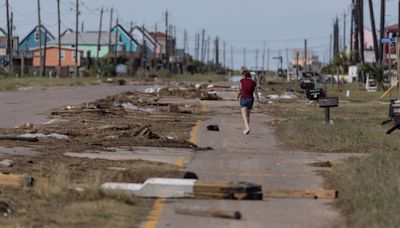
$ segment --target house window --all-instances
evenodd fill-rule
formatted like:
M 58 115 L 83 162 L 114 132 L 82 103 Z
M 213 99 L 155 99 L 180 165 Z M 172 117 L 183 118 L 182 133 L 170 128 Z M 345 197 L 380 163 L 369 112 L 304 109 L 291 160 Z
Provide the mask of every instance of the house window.
M 39 30 L 37 29 L 34 34 L 34 37 L 35 41 L 39 41 Z
M 73 60 L 76 60 L 76 52 L 73 52 L 72 57 Z
M 63 51 L 61 51 L 61 60 L 65 60 L 65 52 Z

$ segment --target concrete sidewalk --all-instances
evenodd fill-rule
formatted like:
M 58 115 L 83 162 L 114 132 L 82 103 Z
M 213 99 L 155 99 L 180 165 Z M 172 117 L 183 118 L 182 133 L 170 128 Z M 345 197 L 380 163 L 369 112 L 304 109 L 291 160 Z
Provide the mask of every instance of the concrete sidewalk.
M 221 180 L 253 182 L 274 189 L 323 189 L 323 179 L 314 172 L 318 169 L 309 166 L 310 163 L 348 156 L 344 154 L 329 154 L 307 153 L 296 151 L 284 151 L 279 148 L 276 138 L 266 124 L 270 118 L 267 114 L 255 113 L 252 117 L 252 133 L 247 136 L 242 135 L 243 125 L 237 102 L 229 101 L 208 102 L 207 109 L 210 113 L 210 118 L 202 122 L 200 132 L 197 138 L 197 144 L 202 147 L 210 146 L 215 150 L 198 152 L 193 161 L 186 169 L 197 173 L 202 180 Z M 332 205 L 332 201 L 328 200 L 294 199 L 272 199 L 266 198 L 262 201 L 228 201 L 206 200 L 171 200 L 162 205 L 158 205 L 158 216 L 154 216 L 152 224 L 147 223 L 144 227 L 172 227 L 176 228 L 219 227 L 251 228 L 278 227 L 302 227 L 306 228 L 321 227 L 342 227 L 343 219 Z M 243 219 L 239 221 L 174 214 L 174 207 L 178 205 L 187 206 L 202 206 L 238 210 L 243 214 Z M 218 124 L 221 132 L 211 132 L 206 130 L 206 126 L 210 124 Z M 226 92 L 225 98 L 232 99 L 235 94 Z

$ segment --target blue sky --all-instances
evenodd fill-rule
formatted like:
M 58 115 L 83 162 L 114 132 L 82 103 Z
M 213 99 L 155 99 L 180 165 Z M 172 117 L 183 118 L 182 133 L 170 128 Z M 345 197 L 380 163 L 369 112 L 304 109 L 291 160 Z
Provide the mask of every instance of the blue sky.
M 250 66 L 256 66 L 256 49 L 260 49 L 258 66 L 262 66 L 261 57 L 264 41 L 271 50 L 270 68 L 274 69 L 275 63 L 272 57 L 279 55 L 279 49 L 286 62 L 286 49 L 290 49 L 303 47 L 303 39 L 308 38 L 310 47 L 320 54 L 321 59 L 328 54 L 329 44 L 329 35 L 331 34 L 333 18 L 337 16 L 342 16 L 345 11 L 348 15 L 351 0 L 214 0 L 148 0 L 144 1 L 124 0 L 80 0 L 81 15 L 80 20 L 85 22 L 85 30 L 97 30 L 99 21 L 99 10 L 103 6 L 105 10 L 103 27 L 105 31 L 109 26 L 109 8 L 114 7 L 121 23 L 128 27 L 131 20 L 137 25 L 144 25 L 150 29 L 154 29 L 156 23 L 159 29 L 164 30 L 163 12 L 167 9 L 170 13 L 170 22 L 177 27 L 178 46 L 182 46 L 184 28 L 189 32 L 189 47 L 193 52 L 194 44 L 194 34 L 205 27 L 207 35 L 214 37 L 218 35 L 227 45 L 227 64 L 230 63 L 230 46 L 234 47 L 234 64 L 236 68 L 243 64 L 243 47 L 247 48 L 246 62 Z M 25 36 L 37 23 L 37 0 L 9 0 L 15 19 L 16 33 L 21 37 Z M 56 36 L 57 26 L 56 0 L 41 0 L 42 8 L 42 21 Z M 62 22 L 62 30 L 75 27 L 75 18 L 74 14 L 75 0 L 61 0 Z M 388 0 L 387 24 L 391 24 L 396 21 L 395 12 L 397 1 Z M 0 0 L 2 4 L 0 22 L 0 26 L 5 27 L 5 0 Z M 379 13 L 379 1 L 375 0 L 376 14 Z M 369 26 L 368 10 L 366 6 L 366 26 Z

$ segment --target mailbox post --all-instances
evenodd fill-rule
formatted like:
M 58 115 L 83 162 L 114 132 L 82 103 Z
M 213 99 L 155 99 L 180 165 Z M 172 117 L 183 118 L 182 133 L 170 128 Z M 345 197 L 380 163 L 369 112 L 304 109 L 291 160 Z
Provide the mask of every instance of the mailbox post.
M 334 107 L 338 107 L 339 105 L 339 98 L 337 97 L 325 97 L 327 98 L 322 98 L 318 99 L 318 101 L 320 108 L 324 108 L 325 110 L 325 122 L 326 124 L 330 124 L 331 120 L 330 115 L 330 108 Z

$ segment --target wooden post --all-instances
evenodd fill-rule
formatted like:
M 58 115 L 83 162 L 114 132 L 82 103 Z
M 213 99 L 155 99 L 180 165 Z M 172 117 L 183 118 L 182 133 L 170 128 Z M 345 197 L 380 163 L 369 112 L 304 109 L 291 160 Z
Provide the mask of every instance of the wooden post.
M 11 41 L 12 37 L 10 37 L 11 33 L 10 22 L 9 5 L 9 0 L 6 0 L 6 4 L 7 22 L 7 53 L 9 56 L 9 62 L 11 63 Z M 9 65 L 9 75 L 11 78 L 12 74 L 11 65 L 10 63 Z
M 74 76 L 78 77 L 79 76 L 78 61 L 79 54 L 78 53 L 78 44 L 79 26 L 79 0 L 76 0 L 76 19 L 75 36 L 76 36 L 75 39 L 75 72 L 76 75 Z
M 39 65 L 40 63 L 39 70 L 39 75 L 42 76 L 43 76 L 43 58 L 42 45 L 41 22 L 41 15 L 40 13 L 41 9 L 40 4 L 40 0 L 37 0 L 38 14 L 38 29 L 37 29 L 39 41 Z
M 61 27 L 60 10 L 60 0 L 57 0 L 57 4 L 58 22 L 58 64 L 57 73 L 57 77 L 58 79 L 61 75 Z
M 101 49 L 101 45 L 100 44 L 101 40 L 102 24 L 103 12 L 103 8 L 101 8 L 100 17 L 99 29 L 98 34 L 97 52 L 96 54 L 97 68 L 98 70 L 99 68 L 100 63 L 99 60 L 99 53 Z

